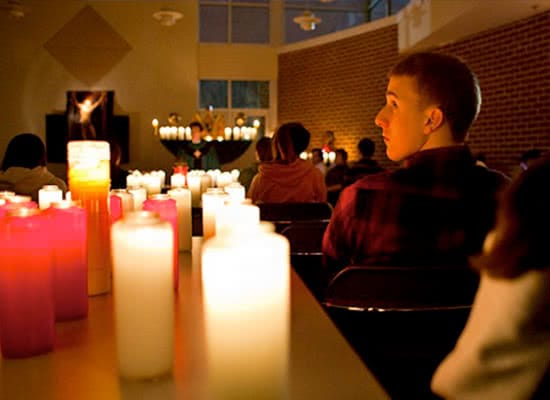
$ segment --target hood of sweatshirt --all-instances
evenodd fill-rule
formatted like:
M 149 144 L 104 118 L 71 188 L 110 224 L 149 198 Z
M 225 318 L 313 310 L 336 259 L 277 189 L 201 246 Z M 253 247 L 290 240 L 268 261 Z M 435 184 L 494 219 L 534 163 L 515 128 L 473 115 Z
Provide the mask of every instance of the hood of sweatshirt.
M 293 162 L 287 164 L 276 162 L 268 162 L 260 164 L 259 170 L 263 175 L 274 183 L 282 187 L 295 187 L 303 183 L 303 181 L 311 172 L 315 167 L 311 162 L 300 159 L 298 159 Z

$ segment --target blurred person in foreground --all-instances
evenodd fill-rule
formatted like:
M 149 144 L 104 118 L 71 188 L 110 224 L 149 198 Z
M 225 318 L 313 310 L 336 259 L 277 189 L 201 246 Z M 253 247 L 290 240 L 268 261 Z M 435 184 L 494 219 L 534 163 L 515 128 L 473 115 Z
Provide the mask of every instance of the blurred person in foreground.
M 57 185 L 64 193 L 68 190 L 65 182 L 51 173 L 46 166 L 46 149 L 40 137 L 31 133 L 21 133 L 12 138 L 7 147 L 1 167 L 0 178 L 0 187 L 4 190 L 8 190 L 13 191 L 18 194 L 31 196 L 33 201 L 38 201 L 38 192 L 45 185 Z
M 386 95 L 386 103 L 375 117 L 375 124 L 381 128 L 388 158 L 403 164 L 397 171 L 367 175 L 346 188 L 341 194 L 323 239 L 323 254 L 328 277 L 348 265 L 451 266 L 466 266 L 468 256 L 479 252 L 486 234 L 493 225 L 496 206 L 496 192 L 509 180 L 500 173 L 477 165 L 465 141 L 470 127 L 478 114 L 481 103 L 481 94 L 477 79 L 464 62 L 452 56 L 427 52 L 409 55 L 399 62 L 390 72 Z
M 486 237 L 482 254 L 471 259 L 472 265 L 481 272 L 480 285 L 467 323 L 454 349 L 439 366 L 432 380 L 432 390 L 438 395 L 451 399 L 549 399 L 550 337 L 550 251 L 548 247 L 548 231 L 550 224 L 550 193 L 547 188 L 550 177 L 550 157 L 530 165 L 529 169 L 519 176 L 501 196 L 496 226 Z
M 301 202 L 327 202 L 327 191 L 323 175 L 311 162 L 300 159 L 298 155 L 307 148 L 310 138 L 310 133 L 301 123 L 294 122 L 281 125 L 274 134 L 271 144 L 273 160 L 260 164 L 258 173 L 253 179 L 247 196 L 255 203 L 261 202 L 270 203 Z

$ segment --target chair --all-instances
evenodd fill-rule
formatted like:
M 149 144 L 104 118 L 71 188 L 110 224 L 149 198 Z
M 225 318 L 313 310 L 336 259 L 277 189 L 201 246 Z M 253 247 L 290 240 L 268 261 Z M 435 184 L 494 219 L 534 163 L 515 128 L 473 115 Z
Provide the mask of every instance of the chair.
M 467 320 L 479 280 L 476 274 L 467 267 L 396 267 L 352 266 L 340 271 L 328 285 L 323 303 L 326 311 L 348 341 L 394 399 L 437 398 L 429 389 L 431 377 L 437 366 L 452 349 Z
M 289 240 L 291 256 L 291 264 L 302 280 L 319 301 L 321 299 L 323 283 L 324 271 L 322 267 L 322 241 L 324 233 L 328 224 L 328 220 L 314 220 L 310 221 L 297 221 L 293 222 L 282 230 L 281 234 Z
M 299 221 L 316 220 L 329 221 L 332 213 L 332 207 L 328 202 L 320 203 L 311 202 L 305 203 L 259 203 L 257 204 L 260 210 L 260 219 L 264 221 L 269 221 L 275 224 L 276 231 L 280 233 L 285 227 L 289 226 L 292 222 Z

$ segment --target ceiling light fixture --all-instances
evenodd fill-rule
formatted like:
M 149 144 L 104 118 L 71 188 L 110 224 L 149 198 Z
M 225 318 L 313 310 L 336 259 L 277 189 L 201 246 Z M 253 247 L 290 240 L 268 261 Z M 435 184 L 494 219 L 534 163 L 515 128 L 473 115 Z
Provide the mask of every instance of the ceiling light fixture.
M 298 24 L 299 24 L 300 28 L 305 31 L 311 31 L 316 29 L 316 25 L 320 23 L 322 20 L 314 15 L 313 12 L 306 10 L 303 14 L 299 16 L 294 18 L 293 21 Z
M 177 21 L 183 17 L 182 13 L 178 11 L 166 9 L 163 9 L 154 13 L 153 14 L 153 18 L 159 22 L 163 26 L 174 26 Z

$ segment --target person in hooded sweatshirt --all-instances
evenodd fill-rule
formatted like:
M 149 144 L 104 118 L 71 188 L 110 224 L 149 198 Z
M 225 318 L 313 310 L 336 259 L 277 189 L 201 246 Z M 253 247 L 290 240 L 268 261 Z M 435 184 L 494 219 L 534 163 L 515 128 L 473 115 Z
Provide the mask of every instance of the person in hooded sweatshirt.
M 6 190 L 11 190 L 18 194 L 31 196 L 33 201 L 38 201 L 38 192 L 45 185 L 56 185 L 65 193 L 67 189 L 66 183 L 61 179 L 55 176 L 47 170 L 46 163 L 46 150 L 43 142 L 39 137 L 31 133 L 22 133 L 12 138 L 7 147 L 1 167 L 0 178 L 0 186 Z
M 323 175 L 311 162 L 299 158 L 299 154 L 307 148 L 311 134 L 301 123 L 293 122 L 281 125 L 274 134 L 271 146 L 273 157 L 273 161 L 262 163 L 259 167 L 259 171 L 253 179 L 247 195 L 255 203 L 318 202 L 327 202 L 327 190 Z

